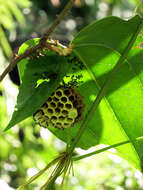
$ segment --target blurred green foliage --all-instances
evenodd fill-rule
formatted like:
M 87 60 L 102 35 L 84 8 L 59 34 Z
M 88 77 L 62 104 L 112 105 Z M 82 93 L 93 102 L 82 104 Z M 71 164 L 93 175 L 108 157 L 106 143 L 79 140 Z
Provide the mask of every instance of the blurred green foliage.
M 11 190 L 16 188 L 25 182 L 29 177 L 42 168 L 50 161 L 62 151 L 64 150 L 65 144 L 56 138 L 46 129 L 39 128 L 34 122 L 32 118 L 28 119 L 16 126 L 11 130 L 5 133 L 2 130 L 6 125 L 9 118 L 7 112 L 11 104 L 9 100 L 11 98 L 7 94 L 7 88 L 4 83 L 0 85 L 0 190 Z M 24 41 L 33 37 L 37 37 L 42 34 L 53 21 L 62 9 L 68 0 L 46 0 L 0 0 L 0 46 L 6 57 L 12 56 L 12 49 L 16 48 Z M 103 153 L 93 157 L 79 161 L 74 164 L 74 174 L 67 183 L 63 190 L 139 190 L 143 189 L 143 176 L 141 173 L 130 166 L 123 160 L 118 157 L 116 157 L 111 153 Z M 67 17 L 62 21 L 53 34 L 53 37 L 67 44 L 79 30 L 94 20 L 102 18 L 106 16 L 113 15 L 119 16 L 126 19 L 131 17 L 137 10 L 142 16 L 143 10 L 143 3 L 137 8 L 139 0 L 77 0 L 74 6 Z M 26 190 L 34 190 L 38 189 L 39 185 L 43 184 L 49 174 L 47 173 L 35 183 Z M 15 29 L 17 33 L 13 41 L 9 40 Z M 80 149 L 76 149 L 76 154 L 84 153 L 86 152 Z M 59 178 L 54 189 L 58 189 L 60 180 Z M 31 7 L 31 2 L 33 3 Z
M 5 33 L 8 32 L 10 32 L 15 26 L 17 22 L 20 25 L 24 24 L 25 20 L 24 16 L 22 12 L 22 8 L 24 8 L 29 7 L 31 3 L 30 2 L 29 0 L 21 0 L 23 1 L 15 0 L 0 0 L 0 45 L 2 48 L 6 56 L 8 57 L 12 56 L 12 51 L 8 41 Z

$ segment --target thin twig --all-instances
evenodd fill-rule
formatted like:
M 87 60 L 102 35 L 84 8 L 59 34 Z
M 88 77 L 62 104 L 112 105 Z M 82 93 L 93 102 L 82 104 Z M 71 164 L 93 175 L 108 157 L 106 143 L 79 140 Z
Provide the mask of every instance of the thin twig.
M 59 161 L 56 166 L 51 175 L 47 180 L 41 187 L 40 190 L 44 190 L 49 184 L 50 186 L 50 183 L 55 181 L 57 177 L 58 175 L 59 177 L 59 172 L 60 172 L 62 168 L 61 163 L 61 161 Z
M 33 176 L 25 183 L 18 188 L 16 189 L 19 190 L 27 186 L 37 179 L 39 177 L 52 166 L 56 164 L 56 162 L 58 162 L 62 156 L 61 154 L 60 156 L 55 159 L 49 163 L 46 167 Z
M 75 0 L 69 0 L 69 1 L 65 7 L 62 11 L 57 17 L 51 26 L 41 37 L 39 42 L 36 46 L 32 47 L 29 48 L 29 49 L 19 56 L 15 57 L 17 58 L 12 58 L 11 62 L 10 63 L 4 71 L 0 76 L 0 83 L 8 73 L 16 66 L 18 62 L 32 54 L 36 52 L 36 51 L 41 49 L 45 47 L 47 43 L 47 41 L 50 35 L 54 30 L 63 18 L 68 12 L 71 8 L 72 7 Z
M 40 49 L 39 43 L 38 45 L 34 46 L 35 47 L 30 47 L 29 49 L 19 56 L 15 58 L 12 58 L 11 62 L 10 63 L 1 75 L 0 78 L 0 83 L 4 78 L 17 64 L 19 62 L 23 59 L 35 52 L 36 52 L 36 50 Z
M 54 30 L 56 27 L 60 22 L 63 18 L 68 12 L 71 8 L 72 7 L 75 0 L 69 0 L 69 1 L 65 7 L 62 11 L 57 17 L 57 18 L 45 34 L 41 37 L 40 42 L 42 45 L 45 43 L 49 36 Z

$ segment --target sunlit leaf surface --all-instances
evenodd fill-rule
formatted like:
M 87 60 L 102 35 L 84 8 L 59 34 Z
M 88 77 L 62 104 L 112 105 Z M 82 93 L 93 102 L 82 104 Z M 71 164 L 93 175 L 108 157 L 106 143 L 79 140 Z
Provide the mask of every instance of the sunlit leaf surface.
M 140 43 L 142 42 L 142 32 L 141 32 L 124 63 L 123 63 L 113 79 L 111 79 L 111 84 L 107 91 L 106 96 L 101 102 L 98 108 L 90 119 L 86 129 L 79 142 L 78 146 L 86 149 L 94 145 L 102 143 L 109 145 L 124 141 L 129 139 L 131 140 L 143 135 L 143 90 L 142 86 L 143 74 L 142 70 L 143 68 L 142 62 L 143 58 L 142 47 Z M 74 53 L 84 62 L 89 72 L 82 70 L 84 83 L 77 88 L 83 96 L 86 107 L 85 113 L 87 113 L 99 90 L 103 85 L 108 75 L 124 52 L 128 44 L 132 37 L 136 32 L 141 23 L 140 16 L 136 16 L 127 22 L 116 17 L 109 17 L 94 23 L 82 30 L 75 38 L 72 43 Z M 127 160 L 134 166 L 139 169 L 141 169 L 141 162 L 143 154 L 142 147 L 143 142 L 141 142 L 124 145 L 118 148 L 118 153 Z M 80 124 L 80 123 L 74 127 L 76 128 L 71 129 L 70 135 L 74 137 L 75 134 Z M 61 139 L 66 139 L 62 134 L 56 133 Z

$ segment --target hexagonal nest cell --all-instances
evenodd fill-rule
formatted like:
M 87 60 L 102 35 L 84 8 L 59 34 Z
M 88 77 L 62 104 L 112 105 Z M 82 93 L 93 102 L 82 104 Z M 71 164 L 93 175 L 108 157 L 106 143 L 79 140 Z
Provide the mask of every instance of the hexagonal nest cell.
M 40 126 L 45 127 L 53 127 L 62 129 L 67 128 L 74 126 L 74 124 L 80 120 L 81 120 L 82 114 L 84 109 L 83 98 L 77 91 L 75 87 L 66 88 L 62 86 L 59 86 L 52 94 L 47 100 L 40 108 L 37 112 L 34 113 L 34 119 Z

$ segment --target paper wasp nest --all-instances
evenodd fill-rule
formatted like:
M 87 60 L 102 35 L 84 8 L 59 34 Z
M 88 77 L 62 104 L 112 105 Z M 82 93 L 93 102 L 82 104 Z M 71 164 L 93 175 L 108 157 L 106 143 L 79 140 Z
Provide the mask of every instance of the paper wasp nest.
M 75 87 L 72 87 L 66 88 L 62 86 L 59 86 L 56 90 L 41 107 L 34 115 L 34 118 L 37 123 L 41 126 L 43 127 L 47 127 L 64 128 L 62 129 L 71 127 L 77 122 L 81 119 L 82 113 L 84 108 L 83 99 L 81 95 L 77 92 Z

